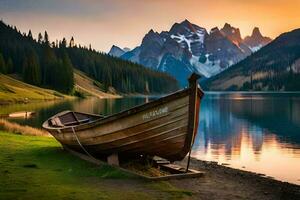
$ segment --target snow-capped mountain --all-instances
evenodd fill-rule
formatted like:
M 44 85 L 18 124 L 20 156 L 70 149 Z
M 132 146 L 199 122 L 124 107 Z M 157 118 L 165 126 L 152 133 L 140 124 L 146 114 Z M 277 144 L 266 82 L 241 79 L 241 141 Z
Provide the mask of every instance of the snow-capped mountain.
M 150 30 L 143 38 L 141 45 L 128 52 L 118 54 L 121 58 L 135 62 L 151 68 L 166 72 L 174 76 L 182 86 L 186 85 L 187 78 L 191 73 L 195 71 L 208 78 L 217 74 L 251 54 L 252 47 L 248 46 L 241 37 L 239 29 L 233 27 L 229 24 L 226 23 L 222 29 L 214 28 L 208 33 L 206 29 L 191 23 L 187 20 L 183 21 L 184 22 L 174 24 L 169 31 L 164 31 L 160 33 Z

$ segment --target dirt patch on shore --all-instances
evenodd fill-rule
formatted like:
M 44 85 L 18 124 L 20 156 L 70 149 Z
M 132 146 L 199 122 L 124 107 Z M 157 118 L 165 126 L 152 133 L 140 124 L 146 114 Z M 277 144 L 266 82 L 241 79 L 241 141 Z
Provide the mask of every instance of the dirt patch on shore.
M 193 194 L 191 199 L 207 200 L 222 199 L 238 200 L 242 199 L 255 200 L 300 200 L 300 186 L 263 177 L 257 174 L 236 169 L 235 169 L 220 165 L 214 162 L 209 162 L 192 159 L 191 162 L 191 168 L 207 172 L 204 177 L 191 179 L 177 180 L 172 180 L 171 183 L 181 188 L 190 190 Z M 179 164 L 185 165 L 185 161 L 183 161 Z

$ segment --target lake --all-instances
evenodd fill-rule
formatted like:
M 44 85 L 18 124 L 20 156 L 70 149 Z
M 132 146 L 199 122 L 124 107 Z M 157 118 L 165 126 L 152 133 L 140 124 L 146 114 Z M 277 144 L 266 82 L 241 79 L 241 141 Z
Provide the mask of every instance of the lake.
M 300 185 L 300 93 L 258 93 L 220 92 L 222 93 L 207 92 L 201 103 L 201 107 L 198 133 L 193 147 L 192 156 L 203 160 L 214 161 L 231 167 L 263 174 L 273 177 L 276 179 L 286 181 Z M 41 127 L 42 122 L 58 112 L 65 110 L 72 110 L 106 115 L 120 111 L 146 102 L 145 98 L 100 99 L 95 98 L 89 98 L 69 101 L 36 103 L 34 104 L 2 106 L 0 109 L 0 114 L 9 113 L 17 111 L 36 111 L 36 116 L 27 119 L 23 118 L 9 119 L 16 122 L 36 127 Z

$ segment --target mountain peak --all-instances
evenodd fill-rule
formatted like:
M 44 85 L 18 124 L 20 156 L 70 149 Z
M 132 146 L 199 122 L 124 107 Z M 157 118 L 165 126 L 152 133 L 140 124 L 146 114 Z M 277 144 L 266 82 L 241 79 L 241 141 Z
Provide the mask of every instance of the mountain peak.
M 185 19 L 185 20 L 179 23 L 174 23 L 174 24 L 171 28 L 169 32 L 172 34 L 176 35 L 177 34 L 183 35 L 192 33 L 202 32 L 206 32 L 206 30 L 205 29 L 194 24 L 189 21 L 190 20 Z
M 190 24 L 192 23 L 188 20 L 186 19 L 179 24 Z
M 147 33 L 150 34 L 154 34 L 155 33 L 153 29 L 149 29 L 151 30 Z
M 142 41 L 142 45 L 145 44 L 153 45 L 151 44 L 156 43 L 160 43 L 158 44 L 162 45 L 164 41 L 163 40 L 163 39 L 158 32 L 154 32 L 154 31 L 152 28 L 144 37 Z
M 154 31 L 152 28 L 145 36 L 146 37 L 151 37 L 151 38 L 155 37 L 159 37 L 159 33 Z
M 258 27 L 255 27 L 252 32 L 251 38 L 252 37 L 263 37 Z
M 223 29 L 229 29 L 230 28 L 231 30 L 232 26 L 228 23 L 225 23 Z
M 239 28 L 236 28 L 232 26 L 228 23 L 225 23 L 224 27 L 220 30 L 222 34 L 230 40 L 237 45 L 242 42 L 242 40 Z
M 253 50 L 251 51 L 256 51 L 263 46 L 264 46 L 270 42 L 272 41 L 272 39 L 268 37 L 264 37 L 261 33 L 258 27 L 255 27 L 252 32 L 252 35 L 250 36 L 245 37 L 244 42 L 247 45 Z
M 220 31 L 218 27 L 215 27 L 210 30 L 210 34 L 215 33 Z
M 228 23 L 225 23 L 222 29 L 220 30 L 223 32 L 227 33 L 226 35 L 232 34 L 236 34 L 240 35 L 240 31 L 239 28 L 236 28 L 232 26 Z
M 158 32 L 156 32 L 152 29 L 145 35 L 144 39 L 148 39 L 146 40 L 150 39 L 151 40 L 156 38 L 160 38 L 160 36 Z
M 112 56 L 119 57 L 125 53 L 125 51 L 119 47 L 115 45 L 113 45 L 108 53 L 108 54 Z
M 185 27 L 193 31 L 195 31 L 195 27 L 194 26 L 191 22 L 186 19 L 180 23 L 180 25 Z

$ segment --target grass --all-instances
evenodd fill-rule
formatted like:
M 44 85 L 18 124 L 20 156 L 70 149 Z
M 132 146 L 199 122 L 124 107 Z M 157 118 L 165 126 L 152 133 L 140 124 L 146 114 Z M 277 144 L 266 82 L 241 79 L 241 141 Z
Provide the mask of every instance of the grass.
M 74 71 L 75 89 L 83 94 L 97 97 L 102 98 L 118 98 L 121 96 L 108 93 L 103 90 L 103 85 L 87 76 L 82 72 L 78 70 L 75 69 Z
M 1 74 L 0 75 L 0 104 L 19 103 L 40 101 L 59 99 L 69 97 L 67 96 L 53 90 L 45 89 L 35 86 L 28 84 L 8 76 Z
M 163 171 L 162 171 L 155 167 L 150 163 L 138 160 L 132 160 L 128 162 L 122 164 L 122 167 L 134 172 L 138 174 L 139 174 L 146 176 L 155 177 L 169 175 L 171 174 Z
M 20 80 L 16 79 L 16 76 L 12 75 L 8 76 L 0 73 L 0 105 L 3 105 L 15 103 L 26 103 L 44 101 L 63 99 L 71 99 L 72 97 L 58 92 L 53 90 L 47 89 L 42 88 L 25 83 Z M 105 92 L 102 90 L 103 86 L 98 82 L 88 77 L 83 73 L 77 70 L 74 71 L 75 88 L 77 92 L 77 96 L 90 95 L 95 96 L 101 98 L 114 98 L 121 97 L 118 95 L 110 94 Z
M 192 196 L 192 192 L 186 190 L 178 189 L 178 188 L 173 186 L 173 185 L 166 181 L 162 181 L 160 182 L 156 182 L 151 184 L 150 187 L 152 187 L 154 189 L 160 190 L 166 192 L 170 194 L 172 194 L 173 198 L 178 199 L 184 198 L 184 197 L 188 196 Z
M 10 122 L 4 119 L 1 119 L 0 117 L 0 130 L 2 130 L 17 134 L 24 135 L 41 136 L 50 136 L 50 135 L 47 131 L 40 129 L 35 128 L 28 126 L 22 126 L 16 123 Z
M 165 199 L 181 199 L 190 196 L 190 193 L 176 188 L 167 182 L 157 182 L 159 183 L 146 182 L 135 178 L 130 175 L 110 166 L 95 166 L 69 154 L 63 150 L 58 142 L 53 138 L 49 137 L 16 135 L 11 133 L 0 131 L 0 199 L 28 199 L 32 200 L 39 199 L 145 199 L 159 199 L 162 197 Z

